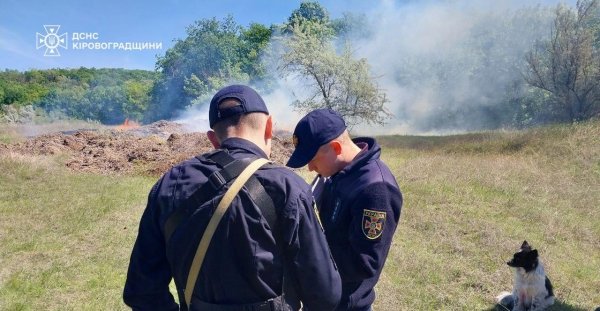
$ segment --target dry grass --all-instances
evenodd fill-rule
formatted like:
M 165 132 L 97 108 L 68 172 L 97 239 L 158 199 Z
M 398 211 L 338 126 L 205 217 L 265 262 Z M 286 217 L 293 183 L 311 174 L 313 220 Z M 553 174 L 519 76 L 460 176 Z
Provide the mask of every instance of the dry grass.
M 124 309 L 120 297 L 129 255 L 147 192 L 153 180 L 139 177 L 111 177 L 86 174 L 74 174 L 59 166 L 60 159 L 9 154 L 0 157 L 0 169 L 3 173 L 0 178 L 0 255 L 2 263 L 0 267 L 0 310 L 103 310 Z
M 396 175 L 405 195 L 405 203 L 399 229 L 382 278 L 378 285 L 377 310 L 480 310 L 493 308 L 493 297 L 502 290 L 510 290 L 512 285 L 512 273 L 504 263 L 525 239 L 538 248 L 547 266 L 547 271 L 554 283 L 559 301 L 553 310 L 589 310 L 600 304 L 598 293 L 600 286 L 600 165 L 600 123 L 591 123 L 565 127 L 546 128 L 523 132 L 448 137 L 449 143 L 440 138 L 435 143 L 415 144 L 415 138 L 410 138 L 397 149 L 384 155 Z M 383 139 L 388 150 L 403 137 Z
M 379 139 L 384 146 L 383 157 L 397 177 L 405 197 L 401 220 L 385 269 L 377 288 L 376 310 L 492 310 L 494 296 L 501 291 L 511 289 L 512 274 L 505 262 L 525 238 L 539 250 L 554 284 L 558 302 L 552 310 L 589 310 L 600 305 L 600 205 L 600 122 L 592 122 L 570 126 L 559 126 L 520 132 L 487 133 L 444 137 L 386 137 Z M 0 266 L 0 310 L 113 310 L 126 309 L 120 299 L 130 252 L 149 188 L 155 179 L 135 176 L 103 176 L 70 172 L 60 165 L 63 161 L 54 157 L 36 157 L 4 153 L 0 158 Z M 300 174 L 309 181 L 313 174 L 300 170 Z

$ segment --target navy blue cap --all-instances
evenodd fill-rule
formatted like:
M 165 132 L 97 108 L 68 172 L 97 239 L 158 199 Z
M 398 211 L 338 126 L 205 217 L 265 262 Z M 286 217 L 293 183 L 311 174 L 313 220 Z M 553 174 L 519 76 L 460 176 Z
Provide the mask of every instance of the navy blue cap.
M 298 168 L 308 164 L 316 154 L 320 147 L 338 137 L 345 131 L 346 127 L 345 120 L 337 113 L 330 109 L 320 109 L 312 111 L 302 118 L 296 126 L 293 135 L 293 140 L 295 149 L 286 165 L 293 168 Z
M 265 103 L 259 94 L 253 89 L 244 85 L 230 85 L 219 90 L 213 97 L 210 103 L 209 112 L 209 120 L 210 128 L 213 128 L 215 124 L 220 121 L 235 115 L 253 112 L 261 112 L 269 114 L 268 110 Z M 223 109 L 219 109 L 219 105 L 223 100 L 232 98 L 240 101 L 240 105 L 235 106 Z

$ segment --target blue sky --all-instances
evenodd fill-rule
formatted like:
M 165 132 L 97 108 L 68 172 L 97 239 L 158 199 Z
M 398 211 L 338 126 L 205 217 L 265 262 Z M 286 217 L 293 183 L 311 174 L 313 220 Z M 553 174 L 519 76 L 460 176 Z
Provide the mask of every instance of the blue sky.
M 57 0 L 53 1 L 1 0 L 0 5 L 0 70 L 9 69 L 25 70 L 33 69 L 93 67 L 100 68 L 104 67 L 153 70 L 157 54 L 161 55 L 174 44 L 172 40 L 185 37 L 185 28 L 197 20 L 214 17 L 221 19 L 230 13 L 239 25 L 248 26 L 252 21 L 267 25 L 284 22 L 292 11 L 299 7 L 301 0 L 230 0 L 194 1 L 172 0 L 145 0 L 63 1 Z M 72 33 L 98 33 L 98 39 L 87 42 L 114 42 L 118 43 L 139 42 L 162 43 L 162 50 L 148 49 L 140 51 L 110 50 L 72 50 Z M 44 56 L 45 47 L 36 50 L 36 33 L 47 35 L 43 25 L 61 25 L 57 34 L 67 33 L 67 49 L 58 47 L 59 56 Z M 366 10 L 370 1 L 331 1 L 320 1 L 335 19 L 350 6 L 355 11 Z

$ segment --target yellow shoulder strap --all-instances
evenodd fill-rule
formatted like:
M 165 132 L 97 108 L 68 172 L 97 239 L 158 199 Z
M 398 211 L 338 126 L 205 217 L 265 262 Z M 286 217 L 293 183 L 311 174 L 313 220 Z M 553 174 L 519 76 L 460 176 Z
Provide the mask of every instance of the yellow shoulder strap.
M 185 301 L 189 309 L 190 307 L 192 295 L 205 255 L 213 235 L 220 221 L 230 205 L 232 201 L 246 182 L 253 174 L 258 169 L 265 164 L 270 162 L 268 159 L 260 158 L 248 165 L 236 179 L 224 195 L 218 205 L 203 234 L 192 262 L 184 291 Z

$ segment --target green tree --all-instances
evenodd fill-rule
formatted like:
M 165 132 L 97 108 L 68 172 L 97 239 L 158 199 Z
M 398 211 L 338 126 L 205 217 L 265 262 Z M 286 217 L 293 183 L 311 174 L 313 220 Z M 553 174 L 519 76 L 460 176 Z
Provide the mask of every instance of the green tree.
M 82 68 L 75 69 L 63 69 L 33 70 L 22 72 L 7 70 L 0 72 L 0 104 L 10 106 L 16 111 L 22 108 L 23 111 L 40 111 L 39 107 L 48 114 L 55 116 L 82 119 L 92 119 L 107 123 L 120 123 L 127 117 L 139 120 L 148 108 L 149 93 L 157 75 L 153 72 L 140 70 Z
M 79 119 L 97 119 L 92 117 L 89 102 L 86 96 L 87 90 L 80 86 L 65 85 L 62 87 L 58 87 L 54 88 L 39 102 L 39 106 L 49 113 Z
M 150 92 L 153 81 L 151 80 L 126 80 L 124 84 L 125 98 L 123 109 L 124 116 L 130 119 L 137 120 L 141 120 L 148 107 L 150 100 Z
M 272 30 L 261 24 L 256 23 L 252 23 L 248 29 L 242 29 L 240 38 L 242 42 L 240 54 L 245 57 L 240 58 L 242 63 L 240 67 L 241 71 L 247 73 L 250 78 L 250 82 L 258 82 L 263 79 L 267 78 L 268 73 L 261 59 L 262 55 L 267 47 L 272 35 Z
M 308 26 L 306 22 L 302 27 L 298 26 L 293 29 L 293 35 L 283 40 L 287 51 L 283 55 L 280 68 L 284 74 L 299 76 L 305 84 L 307 96 L 292 103 L 299 110 L 305 112 L 318 108 L 330 108 L 339 112 L 351 125 L 363 122 L 371 124 L 383 124 L 385 120 L 391 116 L 390 112 L 384 107 L 388 97 L 377 86 L 369 71 L 369 66 L 366 59 L 355 60 L 352 54 L 350 45 L 346 45 L 342 53 L 338 55 L 331 41 L 320 36 L 323 32 L 306 32 L 307 28 L 313 30 L 324 25 L 318 23 Z
M 378 87 L 371 75 L 368 63 L 365 59 L 356 60 L 353 56 L 351 44 L 345 41 L 344 48 L 337 52 L 334 42 L 339 42 L 336 31 L 342 33 L 347 36 L 352 24 L 349 19 L 332 23 L 328 11 L 315 1 L 301 2 L 299 8 L 293 11 L 284 27 L 283 36 L 278 38 L 281 42 L 283 49 L 278 68 L 282 74 L 299 78 L 304 84 L 303 96 L 294 101 L 293 105 L 300 111 L 305 112 L 318 108 L 330 108 L 339 112 L 351 126 L 362 122 L 379 124 L 383 124 L 392 114 L 384 107 L 387 100 L 385 93 Z
M 314 1 L 305 1 L 301 3 L 299 8 L 293 11 L 288 19 L 287 24 L 291 26 L 297 26 L 305 21 L 314 22 L 325 24 L 329 23 L 329 14 L 325 8 L 321 6 L 318 2 Z
M 10 81 L 3 84 L 2 88 L 4 89 L 4 95 L 3 104 L 7 105 L 14 104 L 19 104 L 25 101 L 26 95 L 26 87 L 22 84 Z
M 577 121 L 587 119 L 600 114 L 600 52 L 599 45 L 598 0 L 577 1 L 576 10 L 571 9 L 563 5 L 557 7 L 550 40 L 538 44 L 526 57 L 527 64 L 526 81 L 532 86 L 552 94 L 552 100 L 546 102 L 545 109 L 551 112 L 551 118 L 558 121 Z
M 88 109 L 82 113 L 85 119 L 94 119 L 106 124 L 118 124 L 123 122 L 127 116 L 125 115 L 126 97 L 125 92 L 121 86 L 109 86 L 101 85 L 91 89 L 86 93 L 85 97 L 88 104 Z
M 330 21 L 329 14 L 326 9 L 317 2 L 311 1 L 307 1 L 301 3 L 299 8 L 293 11 L 284 26 L 283 33 L 286 35 L 294 35 L 294 33 L 300 32 L 310 34 L 319 38 L 322 40 L 330 40 L 334 34 L 334 29 Z
M 154 120 L 160 118 L 170 118 L 178 111 L 190 105 L 199 98 L 205 96 L 229 82 L 238 82 L 247 83 L 251 81 L 260 80 L 265 73 L 265 69 L 260 64 L 260 57 L 262 49 L 267 45 L 270 34 L 270 30 L 258 24 L 252 24 L 249 29 L 245 29 L 238 24 L 229 16 L 221 21 L 214 18 L 201 20 L 196 22 L 187 28 L 187 37 L 182 40 L 178 40 L 172 48 L 167 51 L 163 57 L 159 57 L 156 68 L 160 71 L 160 77 L 153 87 L 151 105 L 147 120 Z

